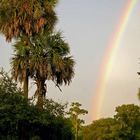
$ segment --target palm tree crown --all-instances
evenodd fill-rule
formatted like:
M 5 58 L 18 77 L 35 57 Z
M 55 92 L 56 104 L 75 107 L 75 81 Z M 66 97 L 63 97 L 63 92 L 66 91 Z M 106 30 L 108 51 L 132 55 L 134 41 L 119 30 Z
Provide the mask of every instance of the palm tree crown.
M 57 18 L 56 19 L 56 14 L 54 10 L 55 5 L 57 4 L 57 0 L 1 0 L 0 5 L 0 32 L 6 36 L 7 41 L 11 41 L 12 38 L 18 37 L 23 35 L 23 34 L 29 37 L 33 36 L 37 33 L 44 29 L 48 31 L 51 31 L 53 28 L 56 22 Z

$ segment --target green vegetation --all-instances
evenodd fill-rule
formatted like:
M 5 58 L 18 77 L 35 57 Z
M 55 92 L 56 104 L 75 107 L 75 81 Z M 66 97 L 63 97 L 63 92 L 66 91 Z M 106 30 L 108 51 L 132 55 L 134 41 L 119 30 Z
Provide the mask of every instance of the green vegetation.
M 36 108 L 33 104 L 29 104 L 25 98 L 21 95 L 22 92 L 16 85 L 8 75 L 2 71 L 0 73 L 0 135 L 0 139 L 5 140 L 29 140 L 27 139 L 33 140 L 37 139 L 38 140 L 71 140 L 73 136 L 72 129 L 72 125 L 70 119 L 64 117 L 65 113 L 65 109 L 66 105 L 62 105 L 55 102 L 51 100 L 47 99 L 45 103 L 45 106 L 43 111 Z
M 80 119 L 79 117 L 80 115 L 84 115 L 88 113 L 88 111 L 84 109 L 79 108 L 81 107 L 81 104 L 77 102 L 73 102 L 71 105 L 70 109 L 69 110 L 68 115 L 69 115 L 73 125 L 73 131 L 75 136 L 75 140 L 77 140 L 81 138 L 81 133 L 80 135 L 82 124 L 84 124 L 84 120 Z
M 84 127 L 83 130 L 83 139 L 86 140 L 123 140 L 139 140 L 140 138 L 140 107 L 136 105 L 132 104 L 127 104 L 129 105 L 123 105 L 116 108 L 116 115 L 112 118 L 101 119 L 93 122 L 92 124 Z

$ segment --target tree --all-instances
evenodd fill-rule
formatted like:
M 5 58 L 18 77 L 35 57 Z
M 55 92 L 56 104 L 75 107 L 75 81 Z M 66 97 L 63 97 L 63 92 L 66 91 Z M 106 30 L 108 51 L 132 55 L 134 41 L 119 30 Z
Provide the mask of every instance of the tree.
M 81 104 L 77 102 L 73 102 L 71 105 L 71 108 L 70 108 L 68 113 L 70 117 L 70 118 L 72 121 L 73 126 L 74 128 L 75 140 L 78 140 L 79 132 L 81 125 L 81 124 L 85 123 L 83 122 L 85 121 L 79 118 L 80 115 L 84 115 L 88 113 L 88 111 L 84 109 L 79 108 L 81 107 Z
M 65 110 L 67 107 L 67 103 L 63 104 L 58 103 L 54 101 L 51 99 L 45 99 L 44 104 L 44 110 L 48 112 L 48 114 L 51 114 L 57 117 L 62 116 L 63 118 L 66 114 L 66 110 Z
M 57 0 L 42 0 L 44 1 L 38 0 L 1 0 L 0 3 L 0 32 L 5 35 L 7 41 L 12 41 L 10 40 L 14 38 L 18 39 L 17 43 L 15 45 L 15 52 L 17 56 L 13 58 L 12 65 L 13 71 L 13 75 L 16 81 L 18 80 L 23 83 L 24 95 L 27 99 L 28 97 L 28 89 L 29 69 L 27 68 L 29 61 L 28 63 L 29 48 L 32 38 L 43 32 L 51 33 L 57 20 L 56 14 L 54 10 L 55 7 L 57 3 Z M 26 48 L 24 50 L 23 46 L 24 47 Z
M 140 139 L 140 107 L 136 105 L 132 104 L 130 104 L 126 105 L 118 106 L 116 109 L 117 114 L 115 115 L 115 119 L 119 121 L 121 125 L 120 134 L 120 138 L 125 139 L 131 140 L 135 139 L 136 140 Z
M 13 58 L 12 59 L 12 73 L 16 80 L 18 79 L 22 82 L 24 83 L 24 92 L 25 97 L 28 97 L 28 82 L 29 76 L 35 80 L 37 87 L 37 89 L 35 95 L 38 99 L 37 103 L 38 107 L 43 108 L 43 103 L 45 98 L 47 85 L 45 82 L 47 81 L 45 80 L 52 80 L 58 88 L 64 83 L 69 85 L 74 75 L 74 63 L 75 63 L 71 56 L 69 56 L 70 51 L 69 48 L 68 44 L 64 41 L 60 33 L 58 32 L 59 33 L 48 34 L 40 34 L 32 39 L 28 45 L 30 46 L 24 46 L 22 38 L 16 42 L 15 47 L 15 52 L 16 52 Z
M 74 63 L 75 63 L 72 57 L 70 56 L 69 55 L 70 52 L 68 44 L 64 41 L 60 33 L 58 33 L 60 32 L 48 35 L 41 34 L 39 37 L 35 38 L 31 52 L 31 57 L 32 55 L 30 62 L 30 71 L 32 71 L 32 76 L 36 82 L 37 88 L 35 95 L 37 95 L 38 99 L 37 104 L 39 108 L 43 108 L 43 101 L 45 97 L 46 93 L 47 85 L 46 81 L 51 80 L 55 83 L 55 84 L 60 90 L 59 86 L 61 86 L 64 82 L 65 86 L 67 84 L 69 85 L 74 75 Z
M 54 9 L 57 3 L 57 0 L 1 0 L 0 3 L 0 32 L 5 36 L 7 41 L 11 41 L 12 38 L 17 38 L 24 35 L 30 38 L 31 37 L 35 35 L 44 30 L 45 30 L 48 32 L 52 31 L 57 19 Z
M 82 134 L 83 132 L 83 140 L 120 140 L 118 136 L 119 130 L 120 125 L 119 125 L 118 121 L 114 120 L 116 119 L 110 118 L 104 118 L 106 119 L 101 119 L 94 121 L 93 122 L 93 123 L 87 126 L 83 127 Z

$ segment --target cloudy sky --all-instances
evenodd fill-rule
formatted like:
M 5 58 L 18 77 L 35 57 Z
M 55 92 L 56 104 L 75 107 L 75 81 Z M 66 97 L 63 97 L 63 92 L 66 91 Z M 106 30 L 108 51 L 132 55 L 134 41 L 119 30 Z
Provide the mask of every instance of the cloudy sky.
M 51 83 L 49 83 L 49 89 L 47 95 L 48 97 L 60 102 L 69 102 L 76 101 L 80 102 L 84 106 L 82 107 L 86 109 L 90 112 L 85 118 L 87 124 L 93 120 L 94 108 L 93 110 L 94 104 L 93 100 L 95 93 L 97 79 L 99 75 L 100 68 L 104 53 L 108 46 L 108 44 L 111 40 L 113 32 L 115 31 L 118 25 L 120 18 L 124 12 L 124 8 L 130 0 L 118 0 L 114 1 L 110 0 L 69 0 L 60 0 L 56 10 L 59 20 L 57 25 L 57 29 L 62 31 L 63 35 L 65 39 L 69 44 L 71 48 L 71 53 L 74 57 L 76 61 L 75 72 L 75 77 L 72 83 L 69 87 L 62 87 L 63 92 L 62 93 Z M 140 52 L 140 15 L 140 0 L 134 8 L 129 19 L 126 29 L 121 40 L 121 43 L 116 54 L 112 69 L 106 84 L 105 95 L 102 105 L 102 109 L 101 111 L 102 117 L 110 117 L 114 115 L 114 111 L 116 106 L 123 104 L 133 103 L 138 104 L 137 93 L 140 86 L 140 80 L 137 74 L 140 68 Z M 10 70 L 9 60 L 12 55 L 12 49 L 11 44 L 7 44 L 3 36 L 0 36 L 0 66 L 4 67 L 6 71 Z M 31 83 L 31 88 L 33 87 Z

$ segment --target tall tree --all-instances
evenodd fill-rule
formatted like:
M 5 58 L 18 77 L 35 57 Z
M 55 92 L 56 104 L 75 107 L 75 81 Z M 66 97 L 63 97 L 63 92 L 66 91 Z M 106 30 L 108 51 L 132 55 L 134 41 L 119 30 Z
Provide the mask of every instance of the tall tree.
M 64 41 L 60 33 L 58 32 L 59 33 L 55 33 L 47 35 L 42 34 L 38 37 L 34 39 L 32 48 L 31 53 L 30 67 L 30 71 L 32 71 L 32 76 L 36 82 L 37 87 L 36 94 L 38 99 L 37 103 L 38 107 L 42 108 L 43 106 L 43 101 L 45 97 L 46 93 L 47 85 L 46 81 L 51 80 L 54 82 L 57 87 L 61 86 L 64 82 L 65 86 L 67 84 L 69 85 L 74 75 L 74 63 L 75 63 L 72 57 L 70 56 L 69 55 L 70 52 L 68 44 Z
M 27 85 L 29 76 L 35 80 L 36 81 L 37 89 L 35 95 L 36 95 L 38 99 L 37 103 L 40 108 L 44 107 L 43 106 L 43 101 L 45 97 L 47 84 L 46 85 L 46 80 L 52 80 L 55 84 L 58 87 L 62 85 L 63 83 L 66 84 L 70 84 L 71 81 L 74 75 L 74 63 L 75 63 L 73 59 L 69 54 L 70 52 L 68 44 L 64 41 L 60 33 L 58 32 L 59 33 L 48 34 L 40 34 L 34 37 L 30 42 L 30 43 L 26 44 L 26 47 L 24 46 L 22 38 L 15 44 L 15 47 L 16 53 L 12 60 L 12 66 L 13 76 L 17 79 L 21 80 L 19 81 L 24 82 L 24 92 L 26 97 L 28 97 L 28 87 Z
M 57 20 L 56 14 L 54 10 L 54 8 L 57 4 L 57 0 L 42 0 L 44 1 L 38 0 L 20 0 L 22 1 L 16 0 L 12 0 L 6 1 L 8 0 L 2 0 L 0 3 L 0 32 L 6 36 L 7 41 L 11 41 L 12 38 L 16 38 L 17 40 L 16 44 L 14 45 L 15 51 L 15 55 L 12 60 L 12 74 L 16 81 L 17 80 L 24 83 L 23 84 L 24 95 L 27 99 L 28 97 L 28 84 L 30 72 L 29 71 L 29 52 L 33 38 L 36 36 L 36 37 L 43 32 L 51 33 L 55 24 Z
M 84 115 L 88 113 L 88 111 L 84 109 L 79 108 L 81 107 L 81 104 L 77 102 L 73 102 L 71 105 L 71 106 L 68 113 L 72 122 L 74 130 L 73 129 L 75 136 L 75 140 L 78 140 L 79 132 L 81 125 L 81 124 L 85 123 L 83 122 L 85 121 L 79 118 L 80 115 Z

